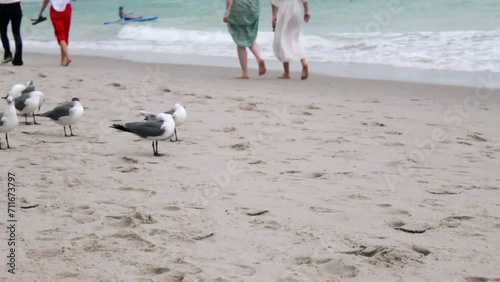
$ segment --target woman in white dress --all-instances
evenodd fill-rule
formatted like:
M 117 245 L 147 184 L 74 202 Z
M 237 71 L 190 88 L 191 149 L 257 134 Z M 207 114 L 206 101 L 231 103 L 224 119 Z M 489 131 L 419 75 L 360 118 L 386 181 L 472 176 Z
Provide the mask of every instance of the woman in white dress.
M 308 78 L 308 64 L 305 56 L 305 52 L 300 42 L 300 36 L 302 21 L 303 19 L 306 23 L 310 20 L 308 1 L 306 0 L 271 0 L 273 16 L 274 39 L 273 46 L 273 50 L 276 57 L 283 63 L 284 71 L 283 75 L 278 77 L 282 79 L 290 79 L 289 62 L 292 61 L 300 60 L 302 64 L 302 70 L 301 79 L 304 80 Z

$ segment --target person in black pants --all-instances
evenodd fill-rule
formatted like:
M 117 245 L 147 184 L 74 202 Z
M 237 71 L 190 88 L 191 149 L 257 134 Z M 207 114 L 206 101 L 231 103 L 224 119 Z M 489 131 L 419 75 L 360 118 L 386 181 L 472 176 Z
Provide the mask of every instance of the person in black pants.
M 2 43 L 4 50 L 4 59 L 2 63 L 7 63 L 12 61 L 12 65 L 23 65 L 22 54 L 22 40 L 20 30 L 22 18 L 23 14 L 22 13 L 21 1 L 13 0 L 6 0 L 4 1 L 0 1 L 0 35 Z M 7 35 L 7 29 L 10 21 L 11 25 L 12 31 L 14 38 L 16 47 L 14 57 L 12 57 L 12 53 L 10 48 L 9 39 Z

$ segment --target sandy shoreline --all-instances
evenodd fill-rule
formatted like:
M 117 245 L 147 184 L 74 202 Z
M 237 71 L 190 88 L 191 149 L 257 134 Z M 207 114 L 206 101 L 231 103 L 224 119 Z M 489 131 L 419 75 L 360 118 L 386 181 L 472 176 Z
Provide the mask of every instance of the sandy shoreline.
M 76 56 L 69 68 L 59 67 L 57 55 L 26 54 L 24 67 L 0 66 L 0 84 L 5 93 L 13 84 L 34 80 L 36 87 L 46 95 L 42 112 L 76 96 L 87 109 L 84 118 L 72 128 L 77 137 L 65 139 L 62 127 L 42 118 L 40 126 L 20 124 L 8 137 L 13 150 L 0 151 L 3 186 L 7 172 L 15 173 L 18 188 L 17 281 L 475 281 L 471 277 L 500 278 L 500 258 L 496 246 L 500 245 L 500 208 L 498 202 L 500 159 L 500 134 L 497 121 L 500 110 L 500 92 L 488 89 L 488 77 L 478 78 L 479 88 L 471 88 L 350 79 L 312 75 L 308 81 L 300 81 L 297 71 L 289 82 L 277 80 L 278 71 L 258 78 L 255 70 L 248 81 L 235 80 L 238 69 L 137 63 L 110 59 Z M 185 105 L 189 120 L 177 130 L 182 143 L 161 142 L 158 151 L 168 154 L 160 158 L 152 157 L 151 142 L 108 128 L 113 123 L 140 120 L 139 110 L 158 112 L 168 110 L 175 101 Z M 4 266 L 0 279 L 12 277 Z M 6 215 L 4 211 L 0 228 L 6 228 Z M 36 209 L 22 209 L 18 206 L 37 205 Z M 1 249 L 3 258 L 8 244 L 4 241 Z

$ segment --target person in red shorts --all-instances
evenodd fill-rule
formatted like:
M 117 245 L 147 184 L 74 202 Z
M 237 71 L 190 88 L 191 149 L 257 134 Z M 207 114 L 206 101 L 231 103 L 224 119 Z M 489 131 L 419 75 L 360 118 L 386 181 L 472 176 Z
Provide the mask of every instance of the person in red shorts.
M 51 6 L 50 11 L 50 16 L 54 29 L 56 38 L 61 50 L 61 66 L 68 66 L 71 62 L 71 58 L 68 50 L 69 40 L 69 35 L 71 23 L 72 11 L 72 7 L 69 0 L 44 0 L 38 17 L 42 17 L 44 10 L 50 1 Z

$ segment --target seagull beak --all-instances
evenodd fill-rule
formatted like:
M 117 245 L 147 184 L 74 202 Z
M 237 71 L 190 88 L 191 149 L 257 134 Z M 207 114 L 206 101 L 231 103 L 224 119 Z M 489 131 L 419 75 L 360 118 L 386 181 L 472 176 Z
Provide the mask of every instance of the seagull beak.
M 2 99 L 7 99 L 8 96 L 4 96 L 6 97 L 2 97 Z

